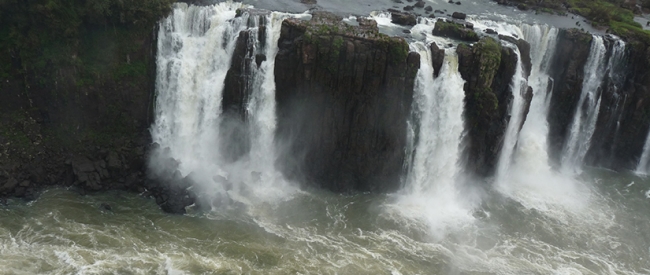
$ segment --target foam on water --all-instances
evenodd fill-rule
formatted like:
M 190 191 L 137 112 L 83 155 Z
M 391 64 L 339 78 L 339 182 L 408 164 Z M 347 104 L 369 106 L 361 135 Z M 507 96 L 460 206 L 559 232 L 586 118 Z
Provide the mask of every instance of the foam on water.
M 444 237 L 447 231 L 455 229 L 473 221 L 470 204 L 461 197 L 459 174 L 462 170 L 459 164 L 460 146 L 464 125 L 462 115 L 465 96 L 463 86 L 465 82 L 458 71 L 458 61 L 453 49 L 447 50 L 439 76 L 434 78 L 430 48 L 422 42 L 411 43 L 411 50 L 420 53 L 421 66 L 416 79 L 413 110 L 414 114 L 413 124 L 417 130 L 413 150 L 407 153 L 409 159 L 413 158 L 406 180 L 405 188 L 398 196 L 394 208 L 407 218 L 424 223 L 429 229 L 432 236 L 439 239 Z
M 190 176 L 195 183 L 194 188 L 201 188 L 197 193 L 209 201 L 226 197 L 247 204 L 263 201 L 283 200 L 298 189 L 286 181 L 274 167 L 276 156 L 273 140 L 276 126 L 274 67 L 282 21 L 289 16 L 300 16 L 273 12 L 266 15 L 250 15 L 246 12 L 236 18 L 236 10 L 248 6 L 232 2 L 223 2 L 212 6 L 201 7 L 176 4 L 172 14 L 162 21 L 158 36 L 156 120 L 152 128 L 153 141 L 159 144 L 162 152 L 152 155 L 149 166 L 153 172 L 168 168 L 160 163 L 171 157 L 179 162 L 182 176 Z M 249 71 L 245 111 L 246 122 L 224 117 L 222 106 L 224 80 L 229 69 L 236 41 L 243 29 L 251 33 L 248 43 L 254 54 L 263 54 L 267 59 L 258 67 L 253 58 L 247 59 Z M 227 151 L 233 148 L 245 147 L 247 143 L 250 148 L 234 161 Z M 259 41 L 257 33 L 262 30 L 266 30 L 266 41 Z M 243 138 L 235 138 L 242 132 L 249 133 Z M 260 28 L 261 21 L 265 24 L 265 28 Z

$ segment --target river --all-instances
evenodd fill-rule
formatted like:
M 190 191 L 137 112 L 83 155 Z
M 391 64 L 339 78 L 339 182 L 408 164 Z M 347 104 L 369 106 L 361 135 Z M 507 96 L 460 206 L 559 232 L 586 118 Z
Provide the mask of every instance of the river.
M 612 274 L 649 274 L 650 270 L 650 181 L 632 175 L 596 170 L 564 187 L 550 185 L 546 188 L 525 184 L 509 195 L 498 192 L 482 192 L 481 201 L 471 213 L 472 219 L 449 217 L 441 220 L 449 226 L 433 228 L 417 220 L 403 217 L 396 209 L 396 197 L 371 195 L 342 196 L 320 191 L 300 191 L 280 201 L 236 206 L 212 212 L 196 212 L 183 216 L 163 214 L 153 200 L 135 194 L 115 192 L 84 196 L 67 189 L 50 189 L 33 202 L 11 200 L 0 211 L 0 274 Z M 110 204 L 112 211 L 100 206 L 104 203 Z

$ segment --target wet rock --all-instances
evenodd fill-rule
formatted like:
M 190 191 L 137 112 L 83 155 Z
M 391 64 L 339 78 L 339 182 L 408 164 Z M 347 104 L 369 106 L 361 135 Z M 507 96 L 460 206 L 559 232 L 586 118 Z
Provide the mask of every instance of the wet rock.
M 425 4 L 425 2 L 421 0 L 419 0 L 414 6 L 414 7 L 419 8 L 424 8 Z
M 106 203 L 101 203 L 100 205 L 100 209 L 107 211 L 112 211 L 112 206 L 110 204 Z
M 432 12 L 433 10 L 432 6 L 426 6 L 425 9 L 425 11 Z
M 95 170 L 94 163 L 91 161 L 86 157 L 77 157 L 71 161 L 72 167 L 76 173 L 89 172 L 91 172 Z
M 301 178 L 335 192 L 392 190 L 397 189 L 405 156 L 404 152 L 406 123 L 413 97 L 412 93 L 415 76 L 419 67 L 419 54 L 409 53 L 408 45 L 403 38 L 390 38 L 382 35 L 374 28 L 370 30 L 352 26 L 338 27 L 340 23 L 317 13 L 309 22 L 289 18 L 283 22 L 275 71 L 278 124 L 276 135 L 277 140 L 291 140 L 280 160 L 280 170 L 289 178 Z M 323 24 L 329 27 L 324 31 Z
M 531 74 L 532 64 L 530 53 L 531 47 L 529 43 L 523 39 L 519 39 L 509 36 L 502 35 L 498 35 L 499 39 L 507 41 L 516 45 L 519 49 L 526 77 Z
M 258 68 L 260 67 L 263 62 L 267 60 L 267 59 L 266 55 L 262 54 L 256 54 L 255 58 L 255 62 L 256 62 Z
M 397 12 L 393 12 L 392 14 L 391 12 L 391 22 L 395 24 L 409 26 L 413 26 L 417 24 L 417 18 L 414 14 Z
M 461 5 L 461 3 L 462 2 L 458 1 L 454 4 L 459 5 Z
M 455 12 L 452 14 L 452 18 L 456 19 L 465 20 L 467 16 L 466 15 L 465 13 Z
M 405 11 L 413 11 L 414 9 L 414 7 L 412 6 L 406 6 L 402 9 Z
M 574 29 L 564 30 L 559 31 L 557 40 L 558 45 L 552 61 L 552 66 L 550 69 L 551 76 L 555 81 L 554 89 L 550 99 L 550 104 L 548 116 L 549 128 L 549 155 L 553 160 L 558 161 L 560 157 L 573 115 L 575 111 L 581 93 L 584 76 L 584 67 L 587 61 L 591 45 L 592 35 Z
M 431 57 L 432 61 L 432 65 L 434 70 L 434 74 L 436 77 L 440 75 L 439 74 L 443 64 L 445 56 L 445 51 L 444 49 L 440 49 L 436 43 L 431 43 L 430 48 L 432 55 Z
M 12 190 L 17 186 L 18 186 L 19 181 L 14 178 L 9 178 L 0 189 L 0 192 L 7 192 Z
M 494 172 L 502 145 L 509 118 L 508 107 L 511 103 L 513 98 L 513 92 L 510 88 L 510 83 L 516 70 L 517 57 L 511 48 L 501 46 L 494 38 L 485 37 L 471 47 L 463 43 L 456 48 L 459 59 L 459 71 L 466 82 L 464 88 L 466 96 L 465 119 L 470 126 L 468 132 L 468 143 L 464 152 L 466 156 L 468 171 L 482 177 L 491 176 Z
M 494 30 L 489 28 L 484 31 L 488 34 L 499 34 Z
M 302 2 L 300 3 L 306 4 L 313 5 L 317 4 L 317 0 L 299 0 Z
M 377 21 L 371 19 L 360 17 L 356 19 L 360 27 L 364 29 L 373 30 L 378 28 Z M 397 11 L 393 10 L 398 13 L 400 12 L 398 11 Z
M 448 22 L 440 19 L 436 23 L 432 34 L 438 36 L 446 37 L 459 40 L 471 42 L 475 42 L 479 41 L 479 37 L 473 30 L 465 28 L 464 25 L 453 22 Z

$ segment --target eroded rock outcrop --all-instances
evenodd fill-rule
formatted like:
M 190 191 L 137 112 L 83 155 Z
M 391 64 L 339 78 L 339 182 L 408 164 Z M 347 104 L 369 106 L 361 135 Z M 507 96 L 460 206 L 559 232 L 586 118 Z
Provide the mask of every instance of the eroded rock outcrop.
M 572 121 L 580 96 L 582 89 L 584 77 L 584 68 L 587 61 L 591 46 L 592 35 L 576 29 L 571 29 L 567 30 L 560 30 L 558 34 L 558 43 L 550 71 L 551 76 L 554 80 L 554 88 L 551 98 L 548 117 L 549 129 L 549 152 L 552 159 L 559 160 L 560 155 L 562 148 L 564 148 L 568 133 L 568 129 Z
M 436 23 L 434 28 L 431 34 L 438 36 L 446 37 L 459 40 L 471 42 L 475 42 L 479 41 L 478 35 L 470 28 L 463 24 L 455 22 L 449 22 L 440 18 Z
M 512 48 L 502 46 L 495 39 L 487 37 L 472 46 L 462 44 L 458 46 L 457 51 L 459 58 L 459 70 L 462 76 L 466 81 L 464 89 L 466 94 L 465 119 L 468 130 L 468 142 L 466 147 L 467 169 L 478 176 L 489 176 L 493 174 L 497 163 L 499 154 L 502 147 L 507 126 L 510 119 L 508 107 L 512 104 L 513 94 L 510 84 L 515 73 L 518 60 L 517 56 Z M 532 90 L 528 88 L 526 96 L 525 110 L 526 114 L 532 98 Z
M 317 12 L 309 22 L 289 18 L 283 22 L 275 70 L 277 111 L 278 115 L 277 140 L 288 141 L 281 165 L 286 174 L 293 177 L 301 176 L 326 188 L 336 191 L 360 191 L 396 189 L 399 185 L 399 177 L 402 171 L 406 138 L 406 122 L 411 110 L 414 80 L 420 61 L 419 54 L 409 52 L 407 43 L 401 38 L 393 38 L 380 34 L 374 24 L 361 24 L 357 28 L 341 23 L 341 19 L 331 14 Z

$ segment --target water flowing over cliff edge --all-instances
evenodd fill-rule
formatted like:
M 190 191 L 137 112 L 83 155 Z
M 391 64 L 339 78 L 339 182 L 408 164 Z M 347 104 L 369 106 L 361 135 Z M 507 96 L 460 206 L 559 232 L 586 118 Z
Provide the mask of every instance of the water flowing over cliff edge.
M 421 18 L 395 11 L 345 18 L 323 11 L 295 14 L 261 10 L 237 2 L 200 6 L 176 3 L 171 14 L 160 22 L 155 34 L 155 93 L 152 99 L 151 145 L 147 150 L 146 174 L 124 178 L 143 178 L 140 191 L 168 212 L 186 215 L 163 215 L 153 203 L 136 196 L 108 193 L 84 198 L 62 189 L 49 190 L 30 205 L 12 201 L 0 211 L 1 263 L 14 273 L 28 272 L 97 273 L 105 272 L 186 274 L 208 272 L 276 274 L 297 273 L 349 274 L 353 273 L 520 274 L 532 273 L 601 274 L 642 274 L 650 271 L 647 215 L 650 183 L 645 177 L 649 156 L 648 78 L 641 68 L 648 62 L 635 46 L 612 35 L 592 34 L 545 25 L 496 21 L 470 16 L 463 20 Z M 126 150 L 70 160 L 65 177 L 81 188 L 99 187 L 116 179 Z M 23 187 L 24 180 L 12 177 L 1 191 Z M 23 257 L 36 263 L 25 270 L 17 265 Z

